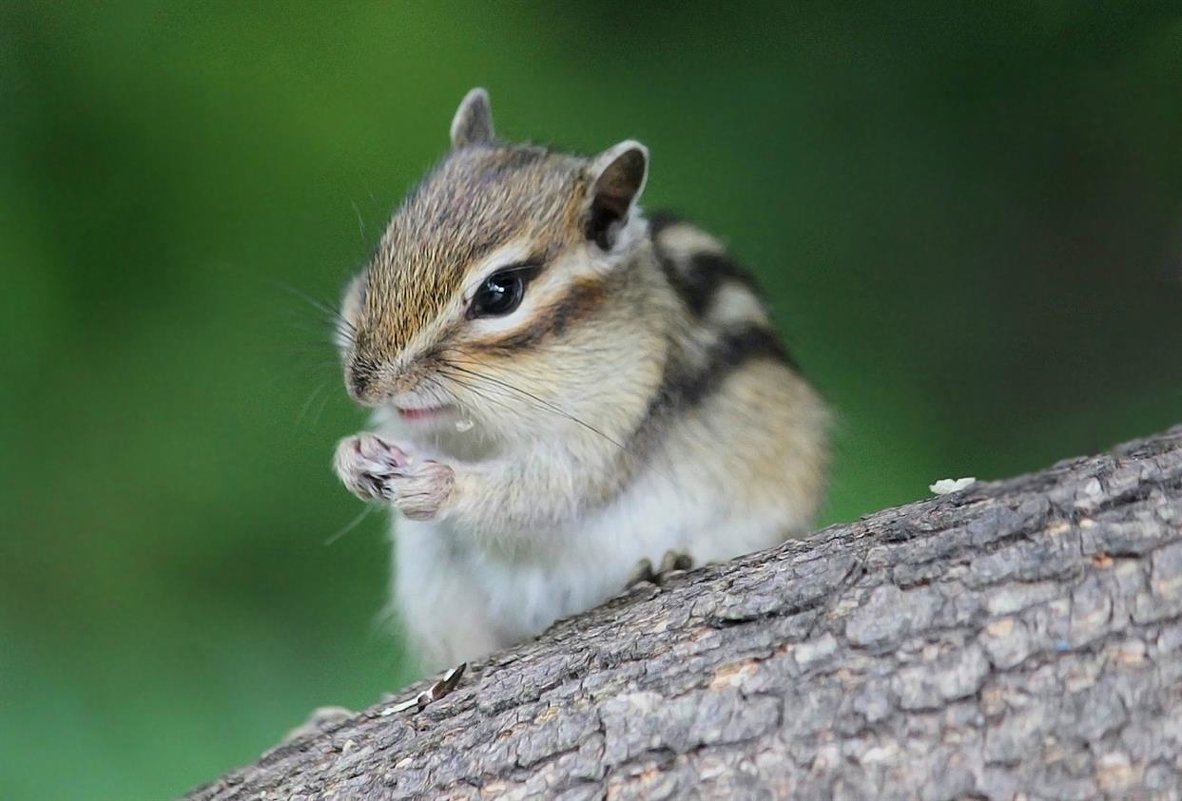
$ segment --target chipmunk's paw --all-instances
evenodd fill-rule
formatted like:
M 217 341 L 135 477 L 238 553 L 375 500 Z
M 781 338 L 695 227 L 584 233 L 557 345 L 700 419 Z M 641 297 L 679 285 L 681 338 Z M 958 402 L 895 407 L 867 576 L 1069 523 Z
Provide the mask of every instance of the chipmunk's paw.
M 450 496 L 454 482 L 454 473 L 449 466 L 428 460 L 417 461 L 400 448 L 369 432 L 345 438 L 339 443 L 333 465 L 341 480 L 350 491 L 364 501 L 384 500 L 393 504 L 411 519 L 424 520 L 433 518 Z
M 693 559 L 688 553 L 669 549 L 665 554 L 659 567 L 655 569 L 650 559 L 644 558 L 637 564 L 629 578 L 626 586 L 630 588 L 642 582 L 648 582 L 658 585 L 662 584 L 666 579 L 677 573 L 692 569 L 694 563 Z
M 450 466 L 434 461 L 426 460 L 408 466 L 391 478 L 392 502 L 406 517 L 415 520 L 429 520 L 435 518 L 446 503 L 451 497 L 455 479 L 454 471 Z
M 405 452 L 374 434 L 366 432 L 343 439 L 338 445 L 334 459 L 334 468 L 339 478 L 349 491 L 361 499 L 367 501 L 391 499 L 390 480 L 409 465 L 409 457 Z

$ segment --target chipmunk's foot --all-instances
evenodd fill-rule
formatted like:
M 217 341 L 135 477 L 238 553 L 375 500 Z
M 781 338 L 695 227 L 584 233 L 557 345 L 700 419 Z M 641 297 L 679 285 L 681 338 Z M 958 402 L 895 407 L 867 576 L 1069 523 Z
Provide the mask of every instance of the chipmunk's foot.
M 647 557 L 639 561 L 629 577 L 625 587 L 631 588 L 642 582 L 649 582 L 659 586 L 674 574 L 690 570 L 694 566 L 693 558 L 686 552 L 674 550 L 669 550 L 665 554 L 658 568 L 654 569 L 652 562 Z

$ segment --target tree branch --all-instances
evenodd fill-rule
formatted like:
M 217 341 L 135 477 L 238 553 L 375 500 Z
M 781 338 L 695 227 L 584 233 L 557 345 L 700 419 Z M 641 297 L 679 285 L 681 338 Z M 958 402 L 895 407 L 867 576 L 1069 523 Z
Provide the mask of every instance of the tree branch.
M 246 799 L 559 798 L 563 799 L 760 798 L 1178 798 L 1182 784 L 1182 427 L 1099 456 L 1060 463 L 1042 472 L 892 509 L 739 560 L 685 574 L 659 589 L 650 585 L 555 627 L 538 640 L 474 665 L 455 692 L 420 711 L 381 716 L 377 706 L 325 733 L 278 749 L 187 796 L 195 801 Z

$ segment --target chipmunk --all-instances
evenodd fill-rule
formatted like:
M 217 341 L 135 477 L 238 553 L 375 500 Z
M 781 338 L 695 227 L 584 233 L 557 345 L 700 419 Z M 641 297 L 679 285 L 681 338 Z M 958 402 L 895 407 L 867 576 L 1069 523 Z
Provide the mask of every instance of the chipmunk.
M 335 471 L 352 494 L 396 509 L 393 601 L 426 668 L 453 665 L 537 635 L 557 619 L 597 606 L 661 563 L 665 569 L 725 560 L 805 532 L 822 497 L 827 458 L 827 408 L 781 346 L 750 275 L 729 259 L 716 239 L 684 221 L 643 215 L 637 203 L 646 182 L 650 154 L 642 144 L 627 139 L 590 158 L 495 140 L 488 94 L 476 88 L 463 98 L 450 127 L 451 149 L 394 213 L 374 256 L 345 292 L 338 335 L 348 394 L 374 411 L 373 430 L 342 439 L 335 453 Z

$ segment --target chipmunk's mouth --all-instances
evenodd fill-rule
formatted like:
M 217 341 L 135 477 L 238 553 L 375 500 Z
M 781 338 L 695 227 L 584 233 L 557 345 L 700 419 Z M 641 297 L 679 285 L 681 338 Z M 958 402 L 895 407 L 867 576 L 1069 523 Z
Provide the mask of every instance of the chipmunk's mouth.
M 438 406 L 407 408 L 399 407 L 395 407 L 401 419 L 408 422 L 427 422 L 439 420 L 451 414 L 455 409 L 449 405 L 440 405 Z

